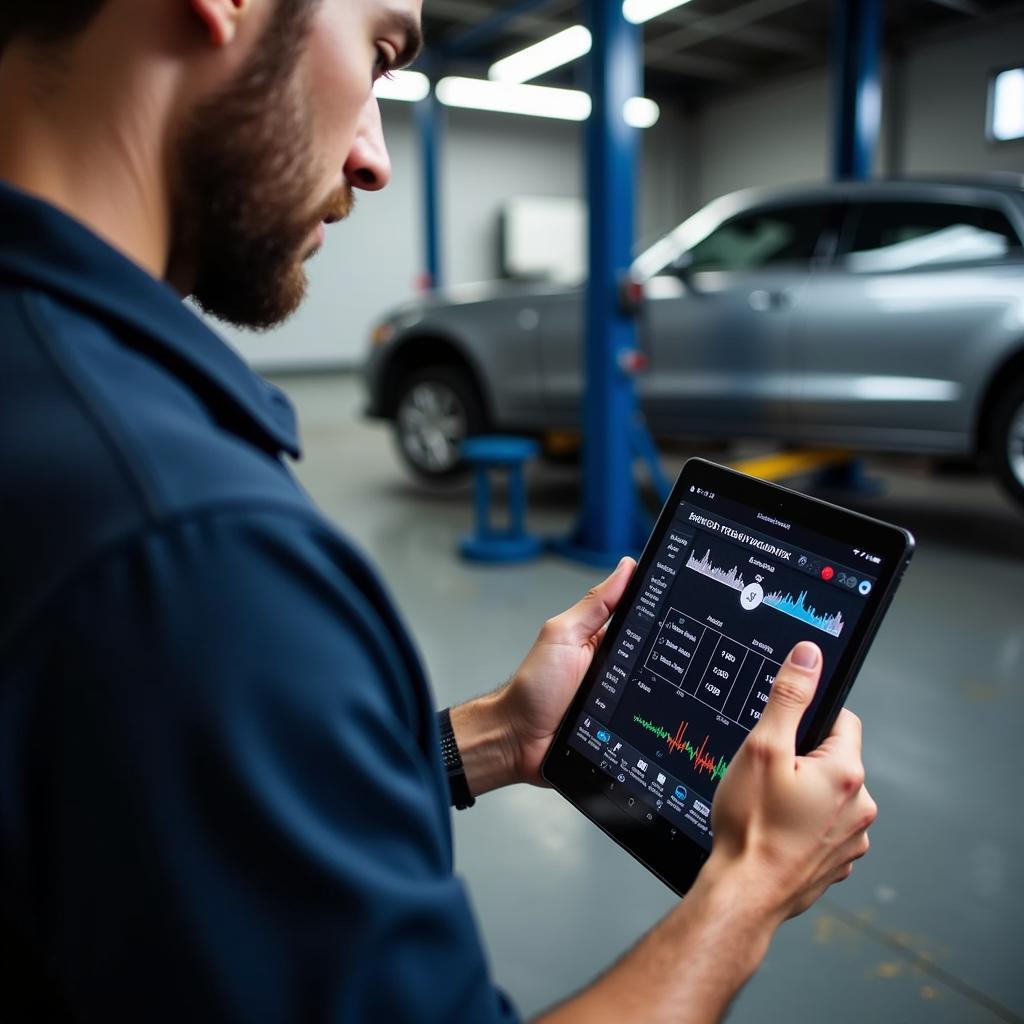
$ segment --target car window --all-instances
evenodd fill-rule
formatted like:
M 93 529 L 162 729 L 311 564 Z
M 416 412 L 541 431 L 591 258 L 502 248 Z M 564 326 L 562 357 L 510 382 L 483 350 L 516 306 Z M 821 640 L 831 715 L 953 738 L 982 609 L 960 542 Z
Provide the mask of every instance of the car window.
M 828 218 L 828 208 L 820 205 L 805 205 L 790 207 L 775 207 L 743 213 L 725 222 L 690 250 L 692 260 L 691 269 L 699 271 L 710 270 L 725 271 L 748 270 L 778 263 L 808 264 L 814 257 L 822 231 Z
M 948 203 L 904 202 L 879 202 L 860 205 L 851 212 L 851 229 L 847 233 L 848 244 L 843 245 L 843 260 L 847 269 L 865 272 L 897 271 L 945 264 L 992 260 L 1005 257 L 1021 243 L 1007 217 L 996 209 Z

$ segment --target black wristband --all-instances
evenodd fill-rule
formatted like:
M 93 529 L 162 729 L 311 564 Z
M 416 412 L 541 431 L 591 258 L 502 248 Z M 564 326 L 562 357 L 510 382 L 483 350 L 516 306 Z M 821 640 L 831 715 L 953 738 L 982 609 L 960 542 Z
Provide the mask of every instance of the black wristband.
M 437 713 L 438 726 L 440 734 L 443 762 L 447 773 L 450 791 L 450 803 L 458 810 L 466 809 L 474 805 L 475 800 L 470 791 L 462 760 L 451 723 L 450 708 L 445 708 Z

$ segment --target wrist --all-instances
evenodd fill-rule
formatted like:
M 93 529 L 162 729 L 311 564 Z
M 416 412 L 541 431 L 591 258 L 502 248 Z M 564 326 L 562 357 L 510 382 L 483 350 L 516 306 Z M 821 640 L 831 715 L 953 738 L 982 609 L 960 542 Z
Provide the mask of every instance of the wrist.
M 703 904 L 713 920 L 721 921 L 742 940 L 737 943 L 737 967 L 748 977 L 754 973 L 762 960 L 777 929 L 786 920 L 787 914 L 770 899 L 768 880 L 742 857 L 730 858 L 712 853 L 683 904 L 691 902 L 693 897 Z
M 518 781 L 518 761 L 516 744 L 499 691 L 451 708 L 451 721 L 469 788 L 474 798 L 490 791 Z

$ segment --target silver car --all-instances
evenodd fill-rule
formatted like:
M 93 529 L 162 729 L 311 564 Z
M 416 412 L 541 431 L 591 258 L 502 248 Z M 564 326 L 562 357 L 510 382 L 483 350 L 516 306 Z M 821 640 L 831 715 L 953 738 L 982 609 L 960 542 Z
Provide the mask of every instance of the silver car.
M 645 287 L 639 331 L 650 369 L 637 379 L 637 393 L 652 433 L 725 439 L 770 438 L 789 443 L 960 456 L 985 455 L 1013 496 L 1024 499 L 1024 177 L 949 181 L 896 181 L 748 190 L 716 199 L 636 258 L 632 273 Z M 435 480 L 459 472 L 461 441 L 483 431 L 533 433 L 579 428 L 582 392 L 583 289 L 505 283 L 461 288 L 399 306 L 376 327 L 366 370 L 370 415 L 393 420 L 400 453 L 413 472 Z

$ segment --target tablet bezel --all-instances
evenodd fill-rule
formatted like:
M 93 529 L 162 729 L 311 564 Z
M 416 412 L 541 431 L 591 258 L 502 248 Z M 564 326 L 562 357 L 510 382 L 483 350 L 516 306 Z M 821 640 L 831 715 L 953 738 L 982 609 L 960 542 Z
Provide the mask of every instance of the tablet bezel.
M 699 458 L 692 458 L 685 463 L 641 556 L 637 568 L 610 623 L 605 644 L 598 650 L 557 732 L 542 767 L 542 776 L 566 799 L 678 894 L 687 892 L 709 854 L 703 847 L 658 815 L 648 820 L 649 809 L 626 799 L 625 791 L 567 742 L 577 718 L 582 711 L 600 666 L 605 645 L 617 636 L 630 609 L 638 596 L 649 568 L 681 502 L 687 500 L 691 486 L 708 490 L 816 532 L 838 543 L 859 544 L 882 557 L 878 579 L 828 685 L 804 731 L 800 752 L 815 748 L 827 734 L 845 700 L 913 553 L 914 539 L 906 530 L 864 515 L 740 473 Z

